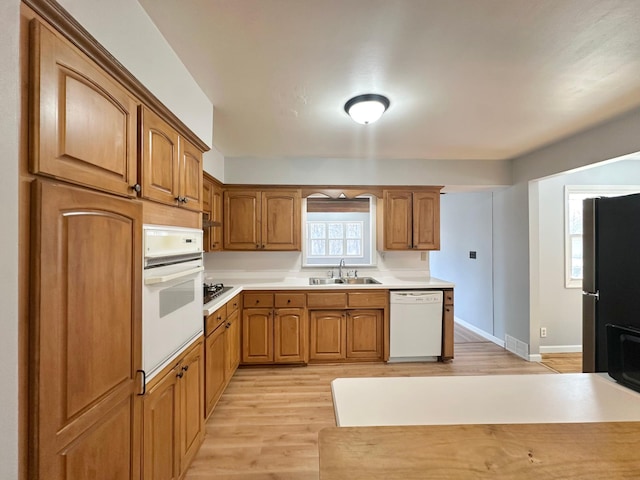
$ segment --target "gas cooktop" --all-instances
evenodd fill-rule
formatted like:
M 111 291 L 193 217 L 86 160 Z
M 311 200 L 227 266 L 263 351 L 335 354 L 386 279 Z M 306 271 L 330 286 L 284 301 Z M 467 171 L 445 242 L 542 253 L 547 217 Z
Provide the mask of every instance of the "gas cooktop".
M 203 283 L 203 303 L 206 304 L 229 290 L 234 287 L 229 286 L 225 286 L 221 283 Z

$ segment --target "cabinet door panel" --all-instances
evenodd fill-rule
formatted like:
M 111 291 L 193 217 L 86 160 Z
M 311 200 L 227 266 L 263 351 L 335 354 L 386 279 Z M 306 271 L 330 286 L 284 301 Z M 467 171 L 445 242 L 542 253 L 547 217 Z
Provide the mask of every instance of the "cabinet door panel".
M 261 249 L 270 250 L 300 250 L 300 194 L 296 191 L 270 191 L 262 193 L 262 207 L 261 218 L 262 230 Z
M 217 185 L 214 185 L 212 191 L 211 217 L 210 220 L 216 224 L 210 228 L 210 251 L 218 251 L 223 249 L 223 240 L 222 236 L 223 230 L 223 189 Z
M 234 310 L 228 317 L 226 326 L 227 330 L 225 341 L 226 380 L 227 384 L 235 372 L 240 362 L 240 328 L 238 311 Z
M 451 304 L 443 306 L 443 331 L 442 354 L 442 360 L 450 360 L 454 358 L 454 306 Z
M 249 250 L 258 250 L 260 247 L 260 236 L 258 216 L 260 209 L 260 196 L 258 192 L 252 191 L 226 191 L 224 194 L 224 249 Z
M 413 244 L 412 239 L 412 228 L 413 224 L 412 219 L 412 193 L 405 191 L 391 191 L 384 194 L 384 244 L 386 249 L 391 250 L 404 250 L 411 249 Z
M 38 21 L 33 19 L 31 29 L 31 52 L 34 71 L 31 80 L 31 133 L 32 151 L 30 168 L 32 172 L 51 176 L 125 196 L 136 196 L 130 187 L 137 183 L 137 135 L 137 101 L 124 89 L 84 56 Z
M 140 296 L 141 274 L 141 211 L 139 203 L 77 188 L 35 180 L 33 188 L 34 205 L 32 301 L 33 309 L 31 331 L 34 341 L 32 352 L 31 417 L 34 435 L 32 439 L 34 450 L 38 452 L 34 467 L 34 475 L 49 473 L 55 465 L 60 466 L 66 450 L 73 442 L 75 451 L 80 451 L 82 442 L 91 442 L 94 437 L 86 432 L 99 422 L 106 425 L 111 415 L 124 415 L 121 411 L 125 402 L 129 409 L 130 429 L 125 445 L 119 443 L 123 439 L 122 435 L 105 436 L 110 440 L 102 447 L 123 453 L 130 465 L 139 464 L 138 437 L 140 433 L 136 410 L 139 381 L 137 372 L 141 367 L 141 311 Z M 123 478 L 137 478 L 136 469 L 132 467 L 131 473 Z M 53 474 L 52 478 L 65 478 Z
M 305 318 L 304 309 L 299 308 L 277 309 L 274 321 L 274 359 L 276 363 L 295 363 L 304 362 L 305 358 Z
M 205 382 L 206 402 L 206 416 L 209 416 L 215 405 L 221 395 L 226 382 L 225 369 L 225 355 L 224 338 L 225 330 L 224 326 L 221 326 L 206 338 L 206 378 Z
M 344 311 L 310 311 L 310 343 L 309 360 L 340 360 L 346 358 L 346 316 Z
M 202 187 L 203 171 L 202 154 L 199 149 L 184 139 L 180 137 L 180 186 L 179 191 L 181 196 L 185 198 L 186 202 L 182 203 L 182 206 L 197 211 L 202 211 Z
M 439 220 L 440 200 L 440 196 L 439 192 L 413 192 L 413 248 L 425 250 L 436 250 L 440 248 L 440 224 Z
M 242 336 L 242 359 L 243 363 L 273 363 L 273 326 L 272 309 L 268 308 L 258 308 L 256 309 L 247 309 L 243 311 Z
M 184 472 L 197 452 L 203 438 L 204 400 L 203 377 L 204 373 L 203 366 L 203 346 L 202 341 L 198 341 L 190 350 L 181 363 L 181 370 L 182 376 L 179 380 L 180 392 L 180 470 Z
M 158 116 L 150 110 L 144 107 L 140 109 L 141 120 L 142 181 L 142 197 L 169 204 L 177 204 L 176 199 L 179 189 L 179 141 L 177 132 Z
M 380 310 L 352 310 L 347 313 L 347 358 L 356 359 L 378 360 L 382 358 L 383 338 L 383 312 Z
M 143 474 L 144 480 L 160 480 L 177 479 L 179 475 L 179 466 L 178 451 L 176 447 L 176 441 L 178 437 L 178 415 L 179 407 L 176 371 L 170 371 L 161 381 L 150 390 L 144 398 L 144 453 Z

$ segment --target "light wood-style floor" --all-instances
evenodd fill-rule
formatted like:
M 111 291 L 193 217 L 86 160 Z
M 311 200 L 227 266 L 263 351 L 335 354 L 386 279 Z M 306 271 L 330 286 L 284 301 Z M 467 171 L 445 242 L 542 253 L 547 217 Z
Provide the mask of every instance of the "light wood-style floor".
M 205 440 L 185 478 L 191 480 L 318 480 L 317 434 L 321 429 L 335 425 L 330 386 L 332 379 L 340 377 L 381 376 L 480 375 L 491 374 L 548 374 L 554 372 L 539 363 L 527 362 L 479 336 L 480 340 L 456 344 L 454 361 L 447 363 L 316 365 L 302 367 L 240 368 L 234 376 L 207 423 Z
M 542 354 L 542 364 L 559 373 L 578 373 L 582 372 L 582 353 L 557 353 L 555 354 Z

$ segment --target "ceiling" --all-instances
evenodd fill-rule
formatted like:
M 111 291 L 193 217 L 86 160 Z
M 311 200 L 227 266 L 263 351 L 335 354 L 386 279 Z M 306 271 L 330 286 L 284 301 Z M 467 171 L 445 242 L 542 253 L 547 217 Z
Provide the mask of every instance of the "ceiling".
M 273 158 L 480 159 L 510 159 L 599 123 L 640 105 L 640 0 L 175 0 L 138 0 L 214 105 L 214 144 L 226 157 Z M 344 102 L 362 92 L 386 94 L 392 103 L 383 117 L 373 125 L 358 125 L 343 110 Z

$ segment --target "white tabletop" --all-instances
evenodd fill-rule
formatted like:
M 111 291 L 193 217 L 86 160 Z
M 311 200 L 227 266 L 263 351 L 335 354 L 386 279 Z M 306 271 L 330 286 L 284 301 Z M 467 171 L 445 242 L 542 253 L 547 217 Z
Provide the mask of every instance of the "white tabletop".
M 553 423 L 640 421 L 640 394 L 624 387 L 598 374 L 533 374 L 523 375 L 416 377 L 337 378 L 331 383 L 337 426 L 443 425 L 464 424 Z

